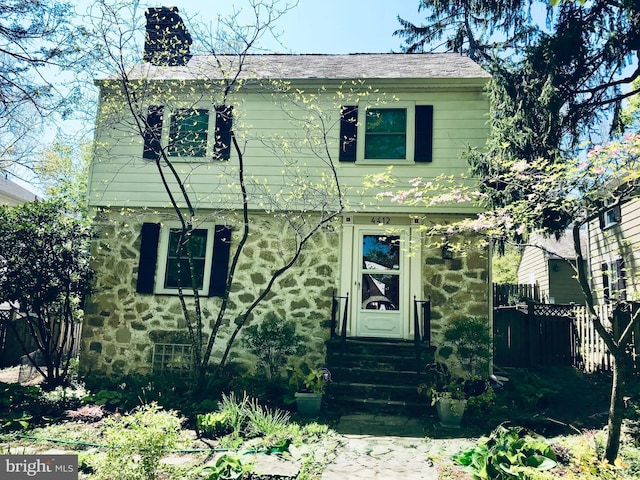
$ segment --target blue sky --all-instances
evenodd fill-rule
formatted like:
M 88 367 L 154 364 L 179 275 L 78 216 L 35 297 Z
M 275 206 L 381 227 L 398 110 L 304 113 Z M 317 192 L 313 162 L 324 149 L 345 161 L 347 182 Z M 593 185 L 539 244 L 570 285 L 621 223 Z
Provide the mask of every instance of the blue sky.
M 424 15 L 417 12 L 419 0 L 299 0 L 299 4 L 276 23 L 276 28 L 282 32 L 281 40 L 286 47 L 284 51 L 281 46 L 277 50 L 293 53 L 385 53 L 393 51 L 400 51 L 401 39 L 392 35 L 399 26 L 397 16 L 420 23 Z M 164 6 L 177 6 L 181 12 L 189 16 L 199 13 L 201 20 L 215 19 L 218 14 L 225 15 L 232 11 L 232 7 L 247 9 L 249 3 L 245 0 L 171 0 Z M 145 8 L 149 6 L 162 6 L 162 2 L 141 2 Z M 276 48 L 276 43 L 264 46 Z

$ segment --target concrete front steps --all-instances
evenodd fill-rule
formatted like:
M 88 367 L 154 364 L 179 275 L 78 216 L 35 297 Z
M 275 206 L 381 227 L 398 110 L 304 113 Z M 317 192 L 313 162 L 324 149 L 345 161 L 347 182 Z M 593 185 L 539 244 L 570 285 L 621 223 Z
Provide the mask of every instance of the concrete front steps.
M 422 345 L 419 357 L 414 342 L 373 339 L 333 339 L 328 342 L 326 364 L 332 375 L 332 382 L 328 387 L 325 396 L 326 408 L 334 410 L 397 413 L 406 413 L 413 410 L 423 410 L 426 402 L 417 395 L 417 387 L 420 382 L 420 374 L 425 364 L 433 361 L 433 348 Z

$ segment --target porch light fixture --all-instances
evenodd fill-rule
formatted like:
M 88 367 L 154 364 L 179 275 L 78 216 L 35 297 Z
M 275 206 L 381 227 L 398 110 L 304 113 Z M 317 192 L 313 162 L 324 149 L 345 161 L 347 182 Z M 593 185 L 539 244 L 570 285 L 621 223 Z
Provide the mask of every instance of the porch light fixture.
M 448 239 L 445 239 L 445 240 L 441 248 L 441 258 L 444 260 L 450 260 L 454 258 L 454 256 L 453 247 L 449 244 Z

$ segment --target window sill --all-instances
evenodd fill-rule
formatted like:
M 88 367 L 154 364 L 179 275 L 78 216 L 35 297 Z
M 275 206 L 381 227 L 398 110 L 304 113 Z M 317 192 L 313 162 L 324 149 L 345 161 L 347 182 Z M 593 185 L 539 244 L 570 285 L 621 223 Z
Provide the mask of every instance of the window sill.
M 355 162 L 353 162 L 357 165 L 373 166 L 390 165 L 412 165 L 417 162 L 404 159 L 362 159 Z

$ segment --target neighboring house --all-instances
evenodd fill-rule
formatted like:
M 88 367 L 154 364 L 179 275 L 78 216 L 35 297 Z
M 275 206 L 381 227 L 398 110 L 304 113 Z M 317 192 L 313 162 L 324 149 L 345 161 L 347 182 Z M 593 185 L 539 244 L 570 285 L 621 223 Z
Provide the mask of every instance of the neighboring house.
M 251 196 L 252 230 L 230 294 L 229 318 L 254 299 L 289 247 L 286 223 L 265 192 L 270 189 L 277 198 L 284 197 L 298 178 L 320 185 L 333 174 L 332 159 L 346 211 L 315 236 L 298 263 L 276 285 L 254 317 L 270 312 L 297 321 L 298 333 L 305 337 L 306 356 L 313 362 L 321 361 L 326 351 L 333 295 L 349 296 L 347 336 L 399 340 L 414 339 L 413 300 L 431 299 L 432 343 L 441 347 L 447 323 L 457 317 L 489 317 L 490 282 L 486 248 L 469 246 L 463 254 L 444 259 L 443 248 L 424 238 L 421 226 L 450 222 L 477 213 L 473 206 L 463 203 L 427 208 L 374 199 L 376 191 L 362 189 L 365 176 L 384 172 L 389 166 L 408 188 L 413 177 L 427 179 L 467 172 L 468 166 L 461 154 L 467 146 L 483 147 L 487 136 L 488 100 L 483 92 L 490 76 L 466 56 L 454 54 L 250 55 L 246 57 L 240 77 L 242 85 L 227 96 L 224 106 L 211 99 L 221 86 L 221 67 L 234 71 L 233 58 L 168 54 L 164 63 L 153 60 L 163 50 L 150 44 L 148 34 L 145 60 L 128 74 L 131 81 L 147 82 L 148 91 L 162 92 L 162 85 L 174 85 L 164 98 L 157 94 L 144 110 L 148 124 L 146 139 L 126 128 L 135 120 L 125 107 L 118 113 L 104 106 L 117 89 L 111 78 L 98 81 L 101 99 L 96 137 L 97 149 L 90 168 L 89 203 L 96 211 L 95 290 L 86 305 L 80 364 L 83 371 L 116 374 L 152 371 L 154 359 L 185 347 L 187 334 L 177 294 L 175 260 L 171 254 L 177 224 L 166 193 L 155 160 L 162 143 L 184 180 L 200 220 L 196 235 L 202 242 L 197 257 L 200 293 L 207 319 L 216 314 L 225 285 L 230 255 L 241 231 L 236 173 L 239 159 L 231 145 L 231 128 L 242 145 Z M 323 191 L 311 204 L 293 196 L 288 210 L 311 212 L 325 200 Z M 307 142 L 310 129 L 325 125 L 323 144 Z M 234 361 L 244 361 L 240 342 L 235 342 Z M 294 170 L 298 176 L 288 181 L 284 176 Z M 179 38 L 190 44 L 190 37 L 183 31 Z
M 585 299 L 577 278 L 577 274 L 575 270 L 576 262 L 576 253 L 571 232 L 567 231 L 558 240 L 554 236 L 547 238 L 538 235 L 533 235 L 524 250 L 518 268 L 518 284 L 538 285 L 540 297 L 544 303 L 566 304 L 572 303 L 584 304 Z M 587 256 L 586 231 L 584 231 L 581 238 L 583 255 Z
M 5 177 L 0 177 L 0 204 L 8 205 L 12 206 L 37 199 L 36 195 L 23 187 Z
M 640 289 L 638 285 L 638 262 L 640 258 L 640 202 L 637 198 L 603 209 L 599 216 L 588 224 L 589 242 L 589 252 L 591 267 L 593 287 L 597 303 L 601 305 L 609 303 L 613 300 L 640 300 Z
M 7 302 L 2 302 L 0 298 L 0 366 L 14 365 L 24 353 L 18 341 L 15 337 L 15 331 L 9 328 L 7 322 L 12 321 L 18 321 L 23 318 L 24 314 L 19 313 L 17 306 Z M 15 206 L 30 201 L 36 200 L 37 196 L 28 190 L 11 181 L 5 176 L 0 177 L 0 205 Z M 30 347 L 35 346 L 27 330 L 23 328 L 24 324 L 21 320 L 20 325 L 21 335 L 25 343 Z

